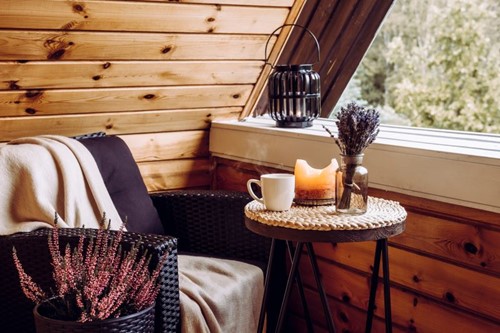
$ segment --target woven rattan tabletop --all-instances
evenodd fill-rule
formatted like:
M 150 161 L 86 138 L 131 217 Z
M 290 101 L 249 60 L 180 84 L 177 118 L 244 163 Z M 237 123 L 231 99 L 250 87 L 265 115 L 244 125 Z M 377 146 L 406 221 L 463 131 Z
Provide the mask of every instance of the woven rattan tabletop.
M 351 241 L 373 239 L 383 238 L 397 234 L 403 231 L 407 214 L 404 208 L 397 202 L 374 197 L 368 197 L 368 209 L 366 213 L 361 215 L 342 215 L 335 212 L 335 207 L 331 205 L 327 206 L 307 206 L 293 205 L 289 211 L 272 211 L 266 210 L 264 205 L 256 201 L 249 202 L 245 207 L 246 225 L 252 230 L 265 236 L 288 239 L 304 238 L 315 240 L 331 240 L 338 237 L 340 241 Z M 324 232 L 335 231 L 334 237 Z M 351 239 L 354 234 L 358 235 Z M 304 233 L 310 236 L 308 238 Z

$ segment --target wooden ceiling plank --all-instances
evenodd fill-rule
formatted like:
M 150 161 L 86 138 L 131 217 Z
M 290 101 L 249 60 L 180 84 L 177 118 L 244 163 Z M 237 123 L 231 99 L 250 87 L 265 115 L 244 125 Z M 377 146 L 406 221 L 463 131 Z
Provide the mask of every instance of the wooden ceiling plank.
M 0 55 L 0 61 L 61 60 L 160 60 L 262 60 L 264 56 L 264 50 L 268 35 L 242 35 L 190 34 L 141 33 L 91 32 L 37 31 L 0 30 L 0 44 L 2 48 Z M 270 46 L 274 46 L 275 38 L 270 40 Z
M 171 110 L 160 110 L 136 112 L 124 112 L 70 115 L 60 116 L 20 117 L 12 117 L 0 118 L 0 142 L 5 142 L 20 137 L 47 134 L 55 134 L 69 136 L 73 136 L 102 131 L 110 135 L 116 135 L 140 133 L 151 133 L 196 130 L 205 130 L 210 128 L 211 120 L 232 120 L 237 119 L 243 107 L 224 108 L 181 109 Z
M 151 86 L 233 84 L 254 84 L 263 66 L 263 61 L 254 61 L 110 61 L 98 61 L 30 62 L 25 63 L 11 62 L 0 62 L 0 90 L 37 89 L 57 88 L 61 89 L 74 88 L 81 88 Z
M 196 4 L 188 5 L 170 2 L 165 3 L 149 2 L 90 1 L 82 2 L 23 0 L 23 6 L 15 5 L 20 0 L 1 0 L 0 5 L 0 28 L 19 29 L 62 30 L 73 31 L 77 30 L 96 31 L 115 31 L 188 33 L 270 34 L 285 18 L 290 10 L 286 7 L 258 7 L 205 4 Z
M 272 7 L 278 6 L 281 7 L 290 7 L 294 4 L 294 0 L 215 0 L 176 0 L 177 3 L 192 4 L 219 4 L 234 5 L 249 6 Z M 170 2 L 173 0 L 147 0 L 153 2 Z M 121 0 L 124 1 L 138 1 L 136 0 Z M 67 1 L 65 0 L 56 0 L 59 1 Z
M 209 154 L 208 146 L 209 138 L 209 130 L 192 130 L 190 131 L 185 131 L 158 133 L 137 134 L 125 135 L 119 135 L 126 142 L 132 153 L 136 162 L 152 161 L 167 160 L 171 159 L 208 158 Z
M 184 86 L 164 87 L 130 88 L 85 89 L 59 90 L 0 91 L 0 116 L 8 117 L 15 116 L 36 117 L 44 115 L 60 115 L 84 113 L 156 110 L 161 109 L 195 108 L 244 106 L 252 89 L 252 85 L 230 85 L 220 86 L 215 85 L 211 86 Z
M 208 159 L 204 158 L 203 159 L 175 160 L 138 163 L 139 170 L 143 178 L 148 191 L 151 192 L 176 189 L 184 189 L 196 187 L 209 187 L 211 180 L 210 171 L 209 173 L 210 165 Z

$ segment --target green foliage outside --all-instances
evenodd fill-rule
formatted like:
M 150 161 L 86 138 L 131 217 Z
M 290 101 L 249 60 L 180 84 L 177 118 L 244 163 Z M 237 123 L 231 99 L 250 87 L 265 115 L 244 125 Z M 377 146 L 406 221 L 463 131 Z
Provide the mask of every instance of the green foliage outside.
M 338 104 L 338 108 L 351 100 L 381 110 L 383 123 L 491 133 L 500 133 L 500 2 L 495 0 L 398 0 L 395 4 Z

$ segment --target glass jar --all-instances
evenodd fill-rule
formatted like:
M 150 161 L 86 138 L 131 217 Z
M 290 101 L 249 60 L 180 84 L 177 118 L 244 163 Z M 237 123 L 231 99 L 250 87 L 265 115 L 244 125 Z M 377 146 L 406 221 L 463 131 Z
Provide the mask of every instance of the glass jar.
M 362 166 L 364 153 L 357 155 L 341 155 L 341 164 L 336 175 L 336 211 L 341 214 L 359 215 L 365 213 L 367 210 L 368 192 L 368 170 Z

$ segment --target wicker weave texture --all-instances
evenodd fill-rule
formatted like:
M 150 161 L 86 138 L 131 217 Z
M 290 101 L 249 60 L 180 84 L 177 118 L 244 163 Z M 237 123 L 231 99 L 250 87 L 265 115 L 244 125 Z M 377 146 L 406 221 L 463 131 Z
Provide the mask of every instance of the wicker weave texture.
M 407 214 L 404 208 L 398 202 L 372 197 L 368 197 L 368 211 L 362 215 L 344 215 L 336 213 L 334 206 L 305 206 L 293 205 L 291 209 L 286 211 L 272 211 L 266 210 L 265 206 L 257 201 L 253 201 L 247 204 L 245 208 L 245 215 L 249 218 L 267 225 L 300 230 L 317 230 L 321 231 L 344 230 L 362 230 L 386 227 L 405 221 Z
M 175 236 L 178 240 L 178 251 L 245 260 L 258 261 L 265 265 L 268 258 L 270 246 L 270 239 L 254 234 L 245 227 L 244 220 L 244 207 L 252 198 L 244 192 L 224 191 L 175 191 L 162 193 L 152 196 L 167 234 Z
M 153 333 L 155 322 L 155 307 L 152 306 L 137 313 L 119 318 L 115 318 L 107 320 L 95 322 L 81 323 L 70 321 L 53 320 L 43 316 L 44 308 L 46 304 L 42 303 L 35 307 L 34 312 L 35 324 L 37 333 L 124 333 Z

